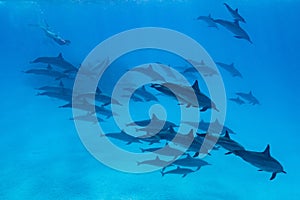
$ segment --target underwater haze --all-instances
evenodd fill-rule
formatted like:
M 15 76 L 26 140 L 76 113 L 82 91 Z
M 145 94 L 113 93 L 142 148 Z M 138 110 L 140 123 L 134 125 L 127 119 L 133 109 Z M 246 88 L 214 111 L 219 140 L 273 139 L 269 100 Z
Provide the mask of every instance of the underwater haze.
M 139 200 L 148 199 L 255 200 L 265 199 L 276 200 L 286 199 L 295 200 L 300 199 L 299 119 L 300 105 L 299 80 L 300 75 L 299 58 L 300 35 L 299 20 L 300 0 L 243 0 L 239 1 L 201 0 L 173 0 L 99 1 L 95 0 L 17 1 L 1 0 L 0 7 L 1 111 L 0 158 L 0 199 L 126 199 Z M 100 43 L 111 37 L 124 31 L 144 27 L 155 27 L 169 29 L 182 33 L 198 42 L 207 52 L 215 63 L 218 70 L 217 75 L 210 71 L 204 71 L 206 79 L 214 80 L 218 75 L 223 80 L 226 96 L 226 113 L 224 125 L 229 133 L 225 135 L 225 129 L 215 147 L 208 155 L 198 158 L 197 151 L 187 151 L 181 158 L 193 159 L 194 164 L 201 159 L 210 165 L 198 167 L 188 167 L 187 162 L 170 166 L 149 173 L 129 173 L 110 168 L 93 157 L 85 147 L 78 134 L 70 107 L 72 102 L 72 90 L 77 71 L 91 51 Z M 146 63 L 161 63 L 174 69 L 182 74 L 191 85 L 198 79 L 200 91 L 192 90 L 198 95 L 205 94 L 210 98 L 207 85 L 202 77 L 192 72 L 184 71 L 193 65 L 176 55 L 163 51 L 147 49 L 132 52 L 122 56 L 111 64 L 99 82 L 100 96 L 105 93 L 110 100 L 114 86 L 123 74 L 134 67 Z M 145 86 L 147 92 L 140 94 L 136 91 L 130 99 L 129 109 L 134 121 L 154 118 L 150 114 L 151 106 L 159 104 L 165 108 L 167 119 L 178 125 L 180 121 L 180 108 L 190 109 L 191 105 L 181 105 L 170 95 L 158 90 L 150 83 Z M 127 136 L 120 139 L 109 138 L 113 144 L 123 149 L 137 153 L 143 152 L 150 148 L 160 148 L 170 141 L 163 134 L 158 141 L 153 137 L 154 144 L 145 139 L 136 140 Z M 107 134 L 112 133 L 123 134 L 114 122 L 114 118 L 109 101 L 101 103 L 97 115 Z M 213 123 L 216 119 L 210 119 L 213 112 L 217 112 L 209 100 L 209 106 L 197 99 L 202 106 L 199 121 Z M 44 93 L 39 88 L 45 86 L 63 88 L 64 94 L 54 92 Z M 193 137 L 202 137 L 206 130 L 200 122 L 198 132 Z M 224 3 L 235 11 L 245 20 L 235 18 Z M 231 150 L 232 140 L 238 142 L 243 148 Z M 102 149 L 107 159 L 113 159 L 109 149 Z M 174 45 L 181 45 L 181 41 L 174 41 Z M 41 62 L 40 57 L 51 57 Z M 191 99 L 182 97 L 183 102 L 187 102 Z M 165 155 L 158 155 L 159 159 L 163 159 Z M 98 124 L 90 122 L 91 127 Z M 239 73 L 233 70 L 233 65 Z M 230 134 L 230 140 L 226 137 Z

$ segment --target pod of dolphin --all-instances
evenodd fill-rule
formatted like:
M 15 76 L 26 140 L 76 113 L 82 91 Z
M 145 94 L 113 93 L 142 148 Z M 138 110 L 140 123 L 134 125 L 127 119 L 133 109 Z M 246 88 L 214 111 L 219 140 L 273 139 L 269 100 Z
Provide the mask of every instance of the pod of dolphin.
M 189 174 L 198 171 L 201 167 L 211 165 L 199 157 L 199 150 L 205 138 L 210 139 L 213 141 L 217 134 L 221 134 L 217 142 L 212 150 L 217 150 L 221 147 L 227 151 L 226 155 L 232 154 L 239 157 L 248 163 L 258 168 L 258 171 L 266 171 L 272 174 L 270 180 L 274 179 L 278 173 L 286 173 L 281 165 L 276 159 L 271 156 L 269 144 L 263 152 L 246 150 L 243 146 L 231 138 L 230 134 L 236 134 L 233 130 L 222 124 L 217 120 L 213 122 L 206 122 L 202 120 L 197 123 L 187 121 L 183 123 L 197 127 L 199 131 L 207 131 L 210 124 L 212 128 L 209 133 L 194 133 L 192 131 L 187 135 L 178 133 L 173 129 L 179 126 L 169 121 L 164 122 L 164 127 L 160 130 L 153 130 L 156 134 L 151 137 L 135 137 L 127 134 L 123 131 L 115 133 L 106 133 L 105 136 L 114 140 L 119 140 L 129 145 L 134 143 L 151 145 L 154 144 L 165 144 L 168 150 L 162 152 L 158 151 L 161 147 L 140 148 L 141 152 L 157 152 L 157 156 L 151 160 L 137 161 L 137 165 L 149 165 L 161 167 L 161 175 L 172 174 L 178 174 L 184 177 Z M 66 102 L 58 108 L 70 108 L 86 110 L 87 114 L 70 118 L 70 120 L 82 120 L 95 124 L 105 121 L 114 115 L 118 115 L 118 113 L 113 113 L 109 107 L 110 104 L 117 104 L 122 106 L 122 102 L 106 94 L 98 87 L 95 93 L 88 93 L 75 96 L 82 103 L 72 104 L 72 84 L 78 70 L 75 66 L 66 60 L 61 53 L 57 56 L 51 57 L 39 57 L 30 62 L 32 64 L 46 64 L 45 68 L 34 68 L 23 72 L 28 74 L 41 75 L 59 81 L 58 85 L 50 86 L 45 86 L 36 88 L 38 96 L 46 96 Z M 128 92 L 133 93 L 130 97 L 131 101 L 144 103 L 152 101 L 159 102 L 161 94 L 177 101 L 176 97 L 169 88 L 175 86 L 185 90 L 183 86 L 165 82 L 160 84 L 156 83 L 144 86 L 134 91 L 129 87 L 124 89 Z M 228 4 L 224 3 L 226 8 L 232 16 L 234 20 L 233 22 L 220 19 L 213 19 L 211 15 L 205 16 L 200 16 L 196 19 L 205 21 L 209 27 L 213 27 L 218 29 L 219 24 L 234 33 L 236 38 L 244 39 L 252 43 L 247 33 L 240 27 L 239 22 L 246 23 L 243 17 L 239 14 L 238 9 L 232 9 Z M 206 95 L 200 89 L 196 79 L 192 86 L 193 91 L 196 95 L 200 112 L 204 112 L 210 109 L 218 110 L 217 105 Z M 195 73 L 199 71 L 205 76 L 213 76 L 219 74 L 202 61 L 195 64 L 196 68 L 183 67 L 182 74 L 186 75 Z M 260 104 L 258 100 L 251 92 L 236 92 L 237 98 L 230 98 L 228 99 L 240 105 L 247 103 L 253 105 Z M 41 26 L 33 25 L 40 28 L 52 39 L 60 45 L 70 44 L 70 40 L 65 40 L 50 31 L 49 26 Z M 236 69 L 233 63 L 227 64 L 220 62 L 215 62 L 218 66 L 228 72 L 234 77 L 243 77 L 240 72 Z M 154 121 L 159 122 L 160 120 L 154 113 L 151 118 L 134 122 L 125 126 L 145 126 Z M 181 140 L 185 140 L 186 137 L 194 137 L 193 141 L 186 151 L 182 152 L 177 146 L 182 145 Z M 150 65 L 146 68 L 138 72 L 146 74 L 150 71 L 155 72 L 158 79 L 164 80 Z M 181 95 L 182 99 L 185 103 L 187 108 L 195 106 L 193 102 L 188 101 L 187 96 Z M 98 114 L 96 120 L 89 114 L 90 107 L 95 107 L 95 112 Z M 164 160 L 162 156 L 174 157 L 171 161 Z M 149 134 L 147 129 L 140 128 L 135 131 L 143 131 Z M 176 134 L 180 140 L 172 141 Z M 222 130 L 221 133 L 216 133 L 213 129 Z M 71 88 L 65 85 L 66 82 L 71 84 Z M 92 102 L 95 96 L 95 103 Z M 170 143 L 175 143 L 172 145 L 167 145 Z M 196 61 L 187 61 L 191 63 Z M 183 155 L 179 157 L 175 155 Z

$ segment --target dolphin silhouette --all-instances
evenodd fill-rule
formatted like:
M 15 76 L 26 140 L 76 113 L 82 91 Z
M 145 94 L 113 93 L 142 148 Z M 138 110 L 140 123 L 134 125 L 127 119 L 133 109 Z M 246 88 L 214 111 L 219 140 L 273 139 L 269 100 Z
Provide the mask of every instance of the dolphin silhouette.
M 235 94 L 237 95 L 244 99 L 248 101 L 248 103 L 252 104 L 253 105 L 260 104 L 260 103 L 256 97 L 254 95 L 253 97 L 252 91 L 248 92 L 250 93 L 238 92 Z
M 244 39 L 248 41 L 252 44 L 253 43 L 250 38 L 248 34 L 245 30 L 240 27 L 238 19 L 233 22 L 225 20 L 220 19 L 216 19 L 215 22 L 221 25 L 234 34 L 236 35 L 233 37 L 240 39 Z
M 162 171 L 163 170 L 165 169 L 165 166 L 170 165 L 168 164 L 172 163 L 173 160 L 169 161 L 166 161 L 159 158 L 159 156 L 156 156 L 156 158 L 152 160 L 137 161 L 137 165 L 139 166 L 140 165 L 150 165 L 159 167 L 163 167 Z
M 275 159 L 271 156 L 270 151 L 270 145 L 267 145 L 266 149 L 262 152 L 249 151 L 245 150 L 237 150 L 233 152 L 236 155 L 240 157 L 247 162 L 256 167 L 260 169 L 257 171 L 262 171 L 271 172 L 272 174 L 270 180 L 272 180 L 276 177 L 277 173 L 286 173 L 283 168 L 281 164 Z
M 29 26 L 36 27 L 40 28 L 41 29 L 45 32 L 46 36 L 52 39 L 58 44 L 61 45 L 68 45 L 72 42 L 70 40 L 64 39 L 59 35 L 51 30 L 50 29 L 49 25 L 46 22 L 46 26 L 39 25 L 35 24 L 29 24 Z
M 198 170 L 193 171 L 195 170 L 193 170 L 188 168 L 182 168 L 178 166 L 177 167 L 177 168 L 166 172 L 162 171 L 161 172 L 162 176 L 164 176 L 166 174 L 178 174 L 182 175 L 182 178 L 186 177 L 187 174 L 192 173 Z
M 54 65 L 59 67 L 65 70 L 65 72 L 73 72 L 73 71 L 77 72 L 78 70 L 77 68 L 72 65 L 72 64 L 68 62 L 63 58 L 62 53 L 58 53 L 60 54 L 56 57 L 39 57 L 29 63 L 45 63 Z
M 234 77 L 238 77 L 243 78 L 241 73 L 234 67 L 234 63 L 228 64 L 227 64 L 220 62 L 216 62 L 216 64 L 227 71 Z
M 187 156 L 184 158 L 182 158 L 178 159 L 171 164 L 172 165 L 177 165 L 187 167 L 197 167 L 197 171 L 198 170 L 203 166 L 210 165 L 209 163 L 201 159 L 191 157 L 188 153 Z
M 39 75 L 50 76 L 48 77 L 53 77 L 56 79 L 54 80 L 59 80 L 64 78 L 68 78 L 70 77 L 66 74 L 59 71 L 53 70 L 53 69 L 49 63 L 48 66 L 46 69 L 30 69 L 26 71 L 23 72 L 25 73 Z

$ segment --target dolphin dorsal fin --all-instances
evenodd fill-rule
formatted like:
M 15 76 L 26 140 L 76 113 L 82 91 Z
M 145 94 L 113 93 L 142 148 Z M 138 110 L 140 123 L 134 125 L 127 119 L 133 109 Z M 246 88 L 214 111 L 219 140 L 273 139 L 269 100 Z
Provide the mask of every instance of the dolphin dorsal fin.
M 198 84 L 198 80 L 195 80 L 194 85 L 193 83 L 192 87 L 195 91 L 200 93 L 199 85 Z
M 141 89 L 144 91 L 146 91 L 144 84 Z
M 173 127 L 171 125 L 169 128 L 170 133 L 176 133 Z
M 187 135 L 189 137 L 193 137 L 193 129 L 191 129 Z
M 160 160 L 158 156 L 156 156 L 155 160 Z
M 201 59 L 200 65 L 205 65 L 204 61 L 202 60 Z
M 47 67 L 48 70 L 52 70 L 53 69 L 51 65 L 49 63 Z
M 186 158 L 191 159 L 192 158 L 190 154 L 189 155 L 188 153 Z
M 59 86 L 62 88 L 64 88 L 64 85 L 62 81 L 60 81 Z
M 62 53 L 58 53 L 60 54 L 57 56 L 59 59 L 63 59 Z
M 96 94 L 101 94 L 102 92 L 99 88 L 98 86 L 96 89 Z
M 220 124 L 217 118 L 216 117 L 215 122 L 216 124 Z
M 266 148 L 263 152 L 263 154 L 269 157 L 271 157 L 270 152 L 270 145 L 268 144 Z
M 233 61 L 230 65 L 232 68 L 234 65 Z
M 156 121 L 154 120 L 158 121 L 159 120 L 155 114 L 153 112 L 152 116 L 152 120 L 153 120 Z
M 227 129 L 224 137 L 230 139 L 229 132 L 228 133 Z
M 211 18 L 211 14 L 209 14 L 208 17 Z
M 238 14 L 238 8 L 237 8 L 235 10 Z
M 181 168 L 178 166 L 177 166 L 176 170 L 177 168 L 177 170 Z
M 249 95 L 252 95 L 252 91 L 250 89 Z

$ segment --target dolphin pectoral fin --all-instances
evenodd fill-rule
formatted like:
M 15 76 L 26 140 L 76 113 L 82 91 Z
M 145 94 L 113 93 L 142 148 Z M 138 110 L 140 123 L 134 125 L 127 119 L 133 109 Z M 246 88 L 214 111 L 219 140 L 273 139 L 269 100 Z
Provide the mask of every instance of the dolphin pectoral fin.
M 63 60 L 63 58 L 62 53 L 59 53 L 59 55 L 57 57 L 62 60 Z
M 226 153 L 225 154 L 225 155 L 229 155 L 233 153 L 234 152 L 230 152 L 230 151 Z
M 203 112 L 207 110 L 209 108 L 207 106 L 203 107 L 200 111 L 201 112 Z
M 271 180 L 272 180 L 276 177 L 277 173 L 275 172 L 273 173 L 272 174 L 272 175 L 270 179 Z
M 199 154 L 199 152 L 196 152 L 193 156 L 193 157 L 197 157 Z
M 258 171 L 262 171 L 264 170 L 258 169 Z
M 186 177 L 187 174 L 183 174 L 182 178 Z

